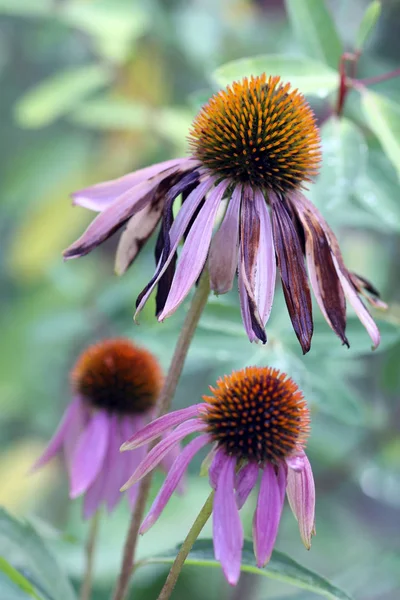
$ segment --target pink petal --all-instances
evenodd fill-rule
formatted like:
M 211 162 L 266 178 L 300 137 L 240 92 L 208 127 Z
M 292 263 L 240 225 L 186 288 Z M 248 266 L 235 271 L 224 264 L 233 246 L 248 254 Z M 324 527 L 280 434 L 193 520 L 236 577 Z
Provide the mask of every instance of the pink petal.
M 205 403 L 201 403 L 182 409 L 180 409 L 164 415 L 154 420 L 138 431 L 125 442 L 121 447 L 121 451 L 132 450 L 161 436 L 166 431 L 194 417 L 198 417 L 204 409 Z
M 99 473 L 102 467 L 108 446 L 109 436 L 109 416 L 103 411 L 98 411 L 91 419 L 78 440 L 76 450 L 72 459 L 71 472 L 70 497 L 75 498 L 86 491 L 93 482 Z
M 254 550 L 258 567 L 263 567 L 269 561 L 276 539 L 283 506 L 284 494 L 282 494 L 274 468 L 271 464 L 267 463 L 264 468 L 262 476 L 256 510 L 254 515 L 253 526 L 253 534 Z
M 77 414 L 81 409 L 81 402 L 79 398 L 75 398 L 68 406 L 56 431 L 41 456 L 35 462 L 31 469 L 33 471 L 48 463 L 57 453 L 60 449 L 64 441 L 67 432 L 71 424 L 75 419 Z
M 209 476 L 209 480 L 212 487 L 216 489 L 218 481 L 222 467 L 225 463 L 226 459 L 226 454 L 223 448 L 221 447 L 216 449 L 208 472 Z
M 119 178 L 94 185 L 78 191 L 73 194 L 74 204 L 84 207 L 97 212 L 100 212 L 106 209 L 122 195 L 137 185 L 158 175 L 161 175 L 163 172 L 175 167 L 185 167 L 189 159 L 185 158 L 179 158 L 162 162 L 139 170 Z M 192 160 L 191 164 L 195 167 L 196 163 Z
M 342 271 L 334 254 L 332 254 L 333 261 L 342 286 L 345 294 L 360 320 L 366 329 L 373 343 L 373 349 L 376 349 L 380 343 L 380 333 L 378 328 L 372 317 L 360 298 L 359 297 L 352 283 L 350 282 Z
M 180 425 L 172 432 L 152 448 L 133 474 L 122 488 L 122 492 L 141 479 L 157 466 L 168 452 L 185 437 L 192 433 L 202 431 L 207 427 L 197 419 L 193 419 L 185 422 Z
M 287 494 L 288 500 L 293 513 L 299 524 L 300 535 L 304 544 L 308 550 L 311 546 L 311 538 L 314 532 L 315 518 L 315 486 L 311 466 L 306 455 L 303 452 L 303 470 L 293 469 L 288 463 Z
M 110 431 L 110 445 L 109 449 L 110 463 L 108 466 L 108 472 L 105 484 L 105 501 L 107 506 L 108 512 L 111 512 L 122 498 L 120 488 L 130 473 L 129 457 L 122 455 L 119 450 L 121 443 L 126 439 L 126 435 L 132 434 L 132 429 L 129 425 L 128 430 L 125 426 L 125 422 L 128 421 L 130 426 L 130 421 L 129 417 L 123 417 L 121 418 L 117 415 L 113 415 L 113 424 L 112 437 Z
M 234 491 L 234 484 L 236 463 L 236 459 L 225 455 L 225 461 L 220 472 L 214 499 L 213 508 L 213 535 L 214 551 L 216 560 L 220 561 L 224 574 L 228 582 L 232 585 L 236 585 L 239 579 L 240 573 L 242 549 L 244 540 L 243 529 L 239 514 Z
M 198 185 L 189 195 L 180 209 L 170 231 L 170 252 L 168 257 L 162 268 L 158 271 L 158 267 L 153 282 L 141 299 L 137 307 L 135 319 L 142 309 L 160 279 L 165 272 L 174 256 L 177 248 L 190 223 L 190 222 L 198 207 L 207 193 L 214 184 L 215 178 L 209 177 Z
M 243 507 L 249 495 L 253 489 L 257 482 L 259 471 L 259 465 L 253 462 L 249 462 L 243 467 L 239 471 L 236 476 L 236 482 L 235 486 L 236 490 L 236 498 L 237 504 L 239 509 Z
M 82 433 L 85 429 L 90 419 L 90 415 L 85 402 L 80 398 L 80 410 L 75 412 L 74 416 L 64 437 L 63 450 L 64 457 L 70 480 L 71 480 L 71 476 L 73 461 L 78 441 Z
M 164 473 L 168 474 L 173 465 L 175 461 L 182 452 L 182 448 L 180 444 L 173 447 L 171 451 L 164 457 L 159 466 Z M 185 490 L 184 480 L 182 479 L 178 484 L 177 491 L 179 494 L 183 494 Z M 164 435 L 168 435 L 168 431 L 167 433 Z
M 221 181 L 210 194 L 190 230 L 183 247 L 180 259 L 178 263 L 170 291 L 163 310 L 157 319 L 161 321 L 172 314 L 187 295 L 199 276 L 204 265 L 209 249 L 216 214 L 223 196 L 228 186 L 229 181 Z
M 170 469 L 166 478 L 144 521 L 141 526 L 140 531 L 141 534 L 145 533 L 157 520 L 184 475 L 187 468 L 194 455 L 203 447 L 210 442 L 210 437 L 206 434 L 193 439 L 181 452 Z
M 262 322 L 265 326 L 269 318 L 271 311 L 274 297 L 276 274 L 276 261 L 270 214 L 263 194 L 259 191 L 255 191 L 254 196 L 255 204 L 259 214 L 260 222 L 260 233 L 259 244 L 256 261 L 256 267 L 255 288 L 254 292 L 256 302 Z
M 211 242 L 209 256 L 210 285 L 212 290 L 217 294 L 222 294 L 228 292 L 232 287 L 238 263 L 239 231 L 239 221 L 242 190 L 242 186 L 238 184 L 235 188 L 229 201 L 225 216 L 219 229 L 216 233 Z

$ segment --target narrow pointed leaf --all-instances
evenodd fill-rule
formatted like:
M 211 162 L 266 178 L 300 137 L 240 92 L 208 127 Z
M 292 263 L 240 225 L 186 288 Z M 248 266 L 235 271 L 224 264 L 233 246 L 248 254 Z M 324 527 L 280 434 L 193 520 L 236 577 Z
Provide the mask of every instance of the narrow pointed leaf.
M 361 49 L 362 48 L 372 32 L 380 16 L 382 5 L 380 0 L 373 0 L 369 5 L 366 10 L 364 14 L 363 18 L 360 24 L 358 32 L 356 36 L 356 49 Z

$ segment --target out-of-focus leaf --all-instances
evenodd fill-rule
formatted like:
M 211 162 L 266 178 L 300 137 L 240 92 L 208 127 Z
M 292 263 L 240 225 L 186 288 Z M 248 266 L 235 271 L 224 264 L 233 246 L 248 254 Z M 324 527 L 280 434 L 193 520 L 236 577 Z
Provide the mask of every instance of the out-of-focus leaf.
M 149 108 L 142 104 L 132 103 L 125 100 L 104 99 L 89 100 L 80 104 L 73 110 L 69 116 L 69 120 L 80 125 L 94 129 L 105 130 L 118 130 L 125 131 L 129 130 L 138 131 L 144 131 L 149 128 L 150 120 L 150 112 Z
M 32 584 L 17 570 L 8 563 L 4 558 L 0 556 L 0 575 L 4 576 L 18 588 L 18 592 L 23 592 L 24 596 L 28 598 L 33 598 L 37 600 L 40 600 L 40 596 L 36 592 Z M 16 600 L 20 597 L 18 593 L 15 595 L 11 592 L 7 592 L 7 596 L 2 596 L 8 600 Z M 0 577 L 0 587 L 3 595 L 5 592 L 4 587 Z
M 246 540 L 243 547 L 241 571 L 247 572 L 265 576 L 274 579 L 311 591 L 321 596 L 336 600 L 351 600 L 351 596 L 335 586 L 323 577 L 299 564 L 287 555 L 276 550 L 273 551 L 270 562 L 263 568 L 258 568 L 255 562 L 253 546 L 252 542 Z M 211 539 L 202 539 L 195 542 L 184 564 L 200 567 L 211 567 L 220 568 L 220 564 L 214 557 L 213 543 Z M 173 562 L 179 550 L 179 546 L 166 553 L 147 559 L 144 563 L 169 564 Z
M 25 94 L 17 103 L 15 107 L 15 116 L 19 126 L 30 128 L 39 128 L 50 124 L 58 118 L 66 114 L 87 96 L 108 84 L 113 76 L 111 71 L 107 66 L 94 64 L 70 68 L 43 81 Z
M 343 51 L 342 44 L 332 17 L 326 5 L 325 0 L 285 0 L 286 9 L 292 26 L 300 43 L 306 54 L 312 58 L 320 60 L 335 69 L 338 68 L 340 57 Z
M 373 0 L 366 9 L 364 14 L 358 31 L 356 37 L 356 48 L 361 49 L 364 45 L 368 38 L 372 32 L 380 16 L 381 12 L 382 5 L 380 0 Z
M 387 156 L 394 166 L 400 176 L 400 105 L 385 97 L 370 91 L 363 90 L 361 97 L 362 106 L 368 125 L 380 142 Z
M 0 508 L 0 555 L 6 556 L 9 563 L 15 568 L 32 577 L 52 600 L 76 600 L 72 587 L 55 559 L 47 548 L 43 541 L 29 523 L 17 520 Z
M 89 2 L 83 2 L 77 0 L 67 2 L 59 12 L 60 18 L 66 22 L 84 31 L 93 37 L 98 52 L 111 60 L 124 61 L 132 48 L 132 43 L 145 32 L 149 22 L 149 17 L 139 2 L 125 2 L 118 0 L 112 2 L 101 0 L 93 0 Z
M 0 0 L 0 14 L 27 16 L 40 16 L 48 14 L 54 6 L 54 0 L 35 0 L 33 3 L 32 0 Z
M 346 118 L 339 119 L 332 117 L 321 127 L 322 154 L 323 160 L 320 174 L 310 191 L 310 196 L 316 205 L 327 210 L 332 210 L 341 205 L 347 205 L 350 198 L 357 186 L 360 179 L 365 175 L 368 152 L 368 148 L 362 133 L 356 125 Z
M 281 75 L 283 82 L 290 82 L 294 88 L 298 88 L 302 93 L 323 97 L 336 88 L 338 81 L 337 72 L 325 64 L 309 59 L 301 57 L 277 55 L 270 54 L 236 60 L 220 66 L 212 75 L 214 81 L 221 86 L 225 86 L 244 77 L 256 76 L 265 72 L 268 75 Z

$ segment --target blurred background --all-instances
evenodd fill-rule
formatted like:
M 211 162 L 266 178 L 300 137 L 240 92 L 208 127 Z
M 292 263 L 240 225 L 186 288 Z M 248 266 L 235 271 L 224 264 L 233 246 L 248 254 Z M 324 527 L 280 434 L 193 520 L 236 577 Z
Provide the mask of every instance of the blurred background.
M 0 291 L 0 504 L 16 515 L 29 517 L 56 551 L 74 583 L 79 586 L 86 526 L 82 521 L 80 501 L 69 503 L 65 474 L 57 460 L 38 474 L 27 476 L 27 470 L 53 432 L 69 399 L 69 369 L 84 346 L 105 336 L 126 335 L 152 349 L 166 369 L 185 311 L 184 307 L 162 325 L 156 323 L 150 301 L 137 327 L 132 320 L 135 297 L 153 274 L 153 242 L 149 243 L 127 275 L 119 279 L 113 274 L 114 239 L 83 259 L 64 263 L 60 255 L 92 219 L 90 211 L 71 207 L 69 192 L 152 163 L 187 153 L 186 137 L 192 117 L 218 86 L 211 74 L 226 61 L 257 54 L 280 53 L 302 56 L 304 50 L 291 29 L 282 0 L 0 0 Z M 197 401 L 217 377 L 248 364 L 269 364 L 286 370 L 303 389 L 313 410 L 313 429 L 308 452 L 317 481 L 317 535 L 309 553 L 301 546 L 295 521 L 286 509 L 276 547 L 329 578 L 360 600 L 396 600 L 400 590 L 400 264 L 400 201 L 397 175 L 359 115 L 358 99 L 350 94 L 344 115 L 355 125 L 342 145 L 328 133 L 324 140 L 325 160 L 321 177 L 309 194 L 338 234 L 348 267 L 374 282 L 392 309 L 380 317 L 383 340 L 380 350 L 371 354 L 369 339 L 356 319 L 349 315 L 348 335 L 352 348 L 346 351 L 315 310 L 316 327 L 311 352 L 302 358 L 281 295 L 277 294 L 265 347 L 250 345 L 243 333 L 236 291 L 210 301 L 191 350 L 174 404 L 175 408 Z M 262 577 L 243 578 L 242 587 L 232 592 L 217 569 L 208 572 L 205 592 L 205 571 L 185 568 L 173 599 L 230 598 L 308 598 L 312 595 Z M 170 548 L 182 540 L 208 494 L 208 482 L 198 476 L 199 461 L 193 463 L 186 497 L 174 499 L 157 525 L 140 542 L 141 557 Z M 395 69 L 400 59 L 400 1 L 385 0 L 379 22 L 359 62 L 359 77 L 367 77 Z M 96 563 L 96 599 L 107 598 L 117 569 L 129 515 L 124 501 L 114 515 L 103 519 Z M 331 0 L 328 4 L 346 49 L 353 49 L 355 35 L 367 3 L 363 0 Z M 166 574 L 166 568 L 146 567 L 135 575 L 136 599 L 154 598 Z M 396 101 L 400 95 L 398 79 L 380 84 L 379 92 Z M 329 97 L 308 99 L 321 118 L 335 93 Z M 254 497 L 244 512 L 244 521 L 250 533 Z

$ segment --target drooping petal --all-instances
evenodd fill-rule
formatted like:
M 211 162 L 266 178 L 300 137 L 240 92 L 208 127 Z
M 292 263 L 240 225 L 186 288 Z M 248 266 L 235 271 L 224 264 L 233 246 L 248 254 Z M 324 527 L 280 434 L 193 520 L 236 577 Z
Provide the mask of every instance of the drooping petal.
M 136 303 L 137 309 L 135 315 L 135 319 L 142 309 L 157 284 L 168 268 L 169 265 L 174 258 L 178 246 L 190 222 L 193 215 L 209 190 L 214 184 L 215 178 L 209 176 L 191 192 L 183 205 L 180 209 L 177 216 L 170 229 L 168 239 L 163 241 L 168 249 L 169 247 L 169 254 L 167 251 L 163 252 L 153 277 L 145 288 L 138 297 Z
M 164 203 L 172 204 L 175 198 L 181 193 L 198 178 L 198 172 L 190 172 L 182 177 L 178 183 L 169 190 L 164 182 L 161 182 L 152 201 L 130 219 L 124 231 L 121 236 L 116 253 L 115 270 L 118 275 L 123 274 L 134 260 L 147 240 L 152 234 L 160 219 L 164 207 Z
M 129 476 L 132 471 L 131 466 L 130 456 L 122 455 L 120 451 L 120 446 L 134 430 L 131 425 L 133 421 L 128 417 L 120 418 L 117 414 L 113 418 L 113 425 L 112 438 L 110 433 L 110 442 L 109 455 L 111 456 L 112 466 L 108 471 L 108 475 L 105 484 L 106 489 L 105 500 L 108 511 L 111 512 L 122 498 L 120 488 Z
M 142 182 L 153 178 L 172 168 L 185 167 L 189 159 L 185 158 L 179 158 L 166 161 L 149 166 L 119 178 L 94 185 L 76 192 L 72 194 L 74 204 L 98 212 L 105 210 L 123 194 Z M 197 164 L 192 161 L 193 169 Z
M 199 276 L 204 265 L 209 249 L 211 237 L 217 211 L 220 203 L 229 183 L 228 181 L 221 181 L 209 195 L 186 239 L 176 270 L 169 294 L 162 312 L 158 318 L 160 322 L 172 314 L 187 295 Z
M 238 184 L 235 188 L 229 201 L 225 216 L 221 225 L 211 241 L 209 256 L 210 288 L 217 294 L 223 294 L 229 291 L 232 287 L 238 264 L 239 232 L 239 222 L 242 190 L 242 186 Z
M 223 448 L 221 447 L 216 449 L 208 472 L 210 484 L 214 489 L 216 489 L 218 481 L 222 467 L 225 463 L 226 459 L 226 454 Z
M 289 503 L 293 513 L 299 524 L 300 535 L 304 544 L 308 550 L 311 546 L 311 538 L 314 532 L 315 520 L 315 486 L 311 466 L 305 453 L 303 453 L 303 469 L 292 469 L 289 462 L 288 466 L 287 487 L 286 491 Z
M 242 550 L 244 540 L 243 529 L 238 510 L 234 489 L 234 484 L 236 463 L 236 459 L 233 457 L 226 456 L 220 472 L 215 493 L 213 508 L 213 537 L 214 551 L 216 560 L 220 561 L 224 574 L 228 582 L 232 585 L 236 585 L 239 579 L 240 573 Z
M 141 526 L 140 531 L 141 534 L 145 533 L 157 520 L 173 493 L 177 488 L 184 475 L 187 468 L 190 462 L 196 453 L 210 441 L 210 438 L 206 433 L 194 439 L 182 450 L 170 469 L 165 480 L 146 517 Z
M 262 476 L 256 510 L 254 515 L 253 526 L 253 534 L 254 550 L 258 567 L 263 567 L 269 560 L 276 541 L 283 505 L 284 498 L 284 494 L 282 494 L 274 468 L 270 463 L 266 463 Z
M 121 451 L 132 450 L 159 437 L 168 430 L 188 420 L 199 416 L 207 404 L 201 403 L 177 410 L 162 416 L 149 423 L 138 431 L 126 441 L 121 447 Z
M 149 452 L 133 474 L 121 489 L 123 491 L 141 479 L 157 466 L 168 452 L 185 437 L 191 433 L 204 431 L 207 426 L 197 419 L 193 419 L 185 422 L 178 426 L 176 429 L 163 439 Z
M 309 276 L 317 302 L 327 322 L 344 344 L 349 345 L 345 334 L 346 322 L 346 304 L 342 286 L 333 261 L 331 248 L 324 229 L 316 214 L 301 202 L 297 201 L 297 196 L 292 195 L 292 204 L 303 226 L 306 243 L 306 257 Z
M 77 412 L 81 410 L 80 404 L 81 402 L 79 398 L 75 398 L 68 406 L 56 431 L 41 456 L 35 462 L 31 469 L 33 471 L 47 464 L 58 452 L 61 448 L 68 430 L 72 422 L 75 420 Z
M 254 196 L 255 204 L 258 211 L 260 222 L 260 232 L 259 245 L 256 260 L 255 293 L 255 297 L 261 319 L 264 325 L 267 323 L 271 312 L 273 301 L 275 288 L 276 274 L 276 261 L 272 231 L 272 226 L 269 211 L 264 196 L 260 191 L 256 190 Z
M 309 352 L 313 330 L 312 309 L 311 298 L 300 240 L 283 200 L 271 193 L 270 198 L 272 210 L 272 218 L 275 249 L 282 282 L 283 289 L 287 306 L 294 330 L 304 353 Z
M 236 491 L 236 497 L 238 508 L 241 509 L 245 503 L 249 495 L 253 489 L 256 484 L 258 478 L 259 470 L 259 465 L 254 462 L 248 462 L 245 466 L 240 469 L 236 476 L 236 481 L 235 485 Z
M 70 497 L 75 498 L 86 491 L 93 482 L 99 473 L 104 461 L 109 441 L 109 416 L 103 411 L 98 411 L 91 419 L 78 440 L 76 450 L 72 459 L 71 472 L 71 480 Z
M 172 448 L 170 452 L 164 457 L 159 465 L 162 471 L 168 473 L 175 461 L 182 452 L 182 448 L 180 443 Z M 185 486 L 184 479 L 179 481 L 177 488 L 177 492 L 180 494 L 183 494 L 185 490 Z
M 84 401 L 80 398 L 79 402 L 80 408 L 74 415 L 65 434 L 63 445 L 63 454 L 70 481 L 72 471 L 74 458 L 78 441 L 90 420 L 91 416 Z

